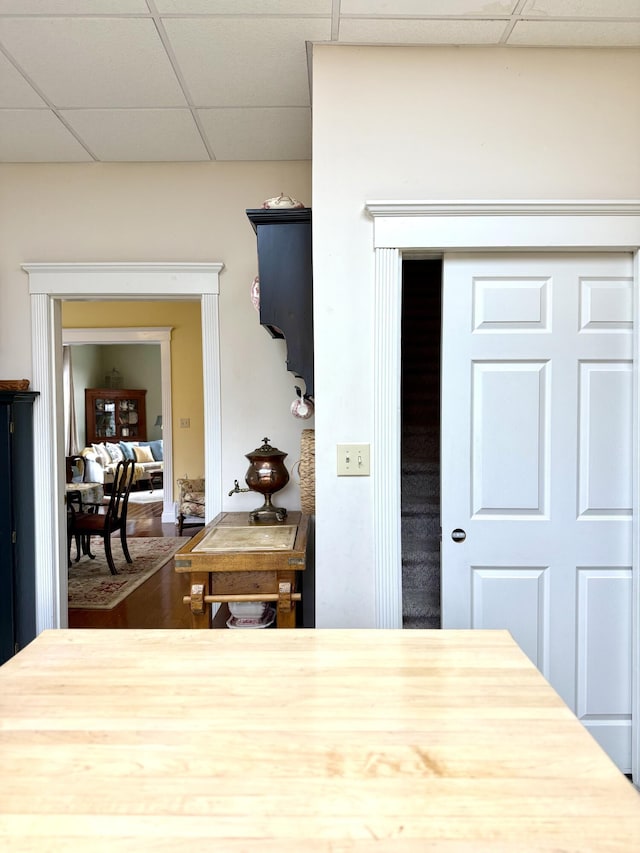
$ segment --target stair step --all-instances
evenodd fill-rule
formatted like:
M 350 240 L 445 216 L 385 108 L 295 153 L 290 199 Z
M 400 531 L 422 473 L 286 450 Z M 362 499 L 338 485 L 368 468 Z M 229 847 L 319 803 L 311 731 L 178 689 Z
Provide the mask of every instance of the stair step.
M 439 585 L 437 590 L 426 588 L 422 590 L 417 590 L 403 596 L 403 628 L 439 628 L 441 615 L 440 608 L 440 593 Z
M 440 441 L 439 430 L 435 430 L 430 433 L 424 430 L 417 432 L 403 431 L 401 451 L 402 455 L 402 465 L 404 470 L 413 463 L 418 466 L 427 463 L 438 465 L 440 453 Z
M 432 509 L 434 505 L 439 506 L 440 500 L 440 485 L 439 480 L 432 478 L 412 477 L 406 476 L 402 478 L 401 495 L 402 507 L 413 514 L 422 503 Z
M 401 499 L 401 520 L 418 520 L 423 519 L 425 523 L 439 522 L 440 514 L 440 496 L 438 495 L 423 497 L 417 496 L 413 498 L 407 498 L 403 495 Z
M 439 511 L 425 512 L 414 515 L 402 513 L 400 524 L 403 554 L 417 553 L 423 550 L 439 547 L 441 525 Z

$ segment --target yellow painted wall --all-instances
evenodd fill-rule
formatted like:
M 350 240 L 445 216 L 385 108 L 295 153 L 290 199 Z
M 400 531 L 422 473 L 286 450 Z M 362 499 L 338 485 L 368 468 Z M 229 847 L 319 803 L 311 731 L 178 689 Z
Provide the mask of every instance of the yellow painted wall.
M 62 304 L 62 328 L 159 327 L 172 327 L 171 346 L 172 374 L 171 380 L 172 398 L 173 459 L 175 480 L 187 474 L 194 476 L 204 476 L 204 421 L 201 322 L 199 302 L 75 302 L 69 301 Z M 190 429 L 181 429 L 179 425 L 182 418 L 190 418 Z

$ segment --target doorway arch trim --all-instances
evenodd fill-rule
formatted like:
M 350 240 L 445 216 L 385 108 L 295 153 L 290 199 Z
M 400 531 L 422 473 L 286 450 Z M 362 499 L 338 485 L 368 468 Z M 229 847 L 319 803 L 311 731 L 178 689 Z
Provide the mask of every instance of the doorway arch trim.
M 116 328 L 93 328 L 62 328 L 62 344 L 67 345 L 96 344 L 100 345 L 121 344 L 155 344 L 160 346 L 161 380 L 161 411 L 163 427 L 162 433 L 164 453 L 163 470 L 163 502 L 162 523 L 168 523 L 174 520 L 175 514 L 172 497 L 173 471 L 172 436 L 171 364 L 171 327 L 138 327 Z
M 382 201 L 365 202 L 365 210 L 373 220 L 374 279 L 373 332 L 375 347 L 372 413 L 372 485 L 376 626 L 382 628 L 402 628 L 402 588 L 401 577 L 400 494 L 401 400 L 400 393 L 402 256 L 435 255 L 450 251 L 626 251 L 634 254 L 633 409 L 633 520 L 632 587 L 633 616 L 632 753 L 634 781 L 640 777 L 640 544 L 640 234 L 640 200 L 462 201 Z
M 66 526 L 64 522 L 63 488 L 64 476 L 63 444 L 61 300 L 66 299 L 151 301 L 156 300 L 199 301 L 201 308 L 205 442 L 206 520 L 213 518 L 222 508 L 220 371 L 219 350 L 219 276 L 224 266 L 221 262 L 198 263 L 27 263 L 21 267 L 28 274 L 31 312 L 32 386 L 40 391 L 34 410 L 34 457 L 35 523 L 38 534 L 35 544 L 36 599 L 36 634 L 45 629 L 67 627 Z

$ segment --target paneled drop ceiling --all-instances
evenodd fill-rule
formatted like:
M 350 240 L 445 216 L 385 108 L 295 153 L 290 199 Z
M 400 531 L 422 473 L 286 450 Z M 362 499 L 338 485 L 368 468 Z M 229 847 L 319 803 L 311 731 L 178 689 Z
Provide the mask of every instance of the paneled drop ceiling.
M 601 47 L 640 47 L 640 0 L 0 0 L 0 162 L 180 161 L 309 159 L 311 155 L 311 110 L 308 46 L 315 43 L 508 46 Z

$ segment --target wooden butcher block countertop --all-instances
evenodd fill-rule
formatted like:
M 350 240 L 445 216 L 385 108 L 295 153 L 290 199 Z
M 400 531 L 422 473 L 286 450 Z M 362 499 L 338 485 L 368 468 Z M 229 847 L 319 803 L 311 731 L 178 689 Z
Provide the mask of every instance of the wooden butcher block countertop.
M 505 631 L 305 630 L 292 631 L 102 630 L 46 631 L 0 669 L 0 851 L 245 851 L 259 853 L 333 851 L 622 851 L 640 850 L 640 797 Z

